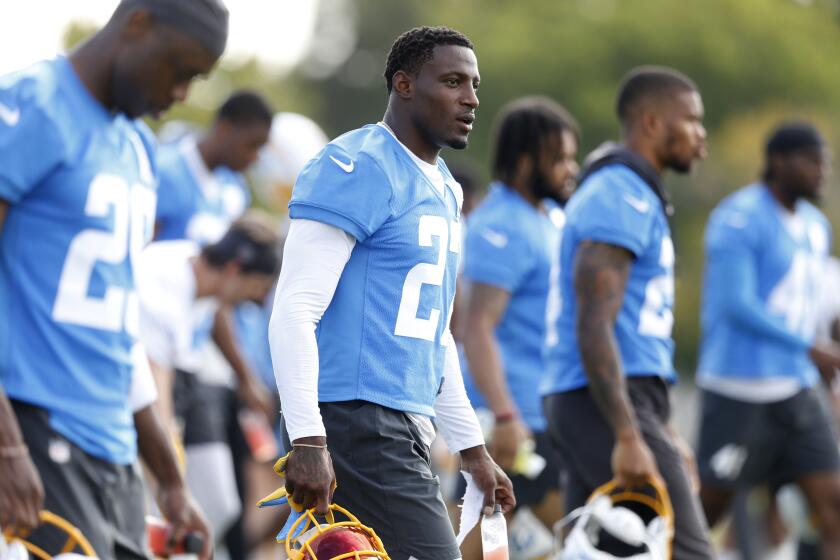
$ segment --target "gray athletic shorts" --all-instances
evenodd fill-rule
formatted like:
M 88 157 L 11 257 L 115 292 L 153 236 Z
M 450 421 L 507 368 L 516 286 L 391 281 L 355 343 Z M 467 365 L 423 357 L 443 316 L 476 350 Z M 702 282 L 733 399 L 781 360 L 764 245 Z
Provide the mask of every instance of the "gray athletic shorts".
M 771 403 L 754 403 L 733 399 L 708 391 L 703 391 L 702 418 L 699 449 L 697 458 L 702 482 L 711 486 L 730 488 L 741 486 L 752 486 L 763 483 L 779 484 L 794 481 L 809 474 L 840 471 L 840 456 L 833 420 L 816 389 L 810 387 L 787 399 Z
M 115 465 L 91 456 L 49 427 L 49 413 L 44 409 L 18 401 L 11 401 L 26 444 L 43 483 L 45 494 L 44 508 L 66 519 L 80 530 L 89 541 L 100 559 L 148 559 L 145 546 L 145 520 L 143 484 L 133 465 Z M 53 554 L 57 554 L 68 537 L 48 528 L 39 528 L 27 539 Z
M 654 456 L 659 470 L 665 481 L 675 515 L 675 534 L 673 544 L 673 559 L 708 559 L 714 558 L 707 525 L 698 497 L 692 493 L 688 477 L 681 458 L 666 427 L 670 416 L 670 404 L 667 386 L 659 377 L 633 377 L 626 380 L 628 392 L 643 436 Z M 562 457 L 565 477 L 563 488 L 565 493 L 567 512 L 582 506 L 595 489 L 612 479 L 611 456 L 614 443 L 613 434 L 587 388 L 546 396 L 543 401 L 549 432 Z
M 419 428 L 406 413 L 361 400 L 341 402 L 319 403 L 338 485 L 333 501 L 358 517 L 361 522 L 375 530 L 392 560 L 407 560 L 411 557 L 420 560 L 457 560 L 461 556 L 440 490 L 439 479 L 432 473 L 429 447 L 423 441 Z M 287 438 L 284 424 L 283 435 Z

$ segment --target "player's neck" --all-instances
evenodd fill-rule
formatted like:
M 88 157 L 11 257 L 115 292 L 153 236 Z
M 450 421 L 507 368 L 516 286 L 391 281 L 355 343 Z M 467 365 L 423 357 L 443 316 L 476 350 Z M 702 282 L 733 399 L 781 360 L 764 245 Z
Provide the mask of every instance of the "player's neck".
M 535 208 L 539 209 L 541 207 L 542 199 L 536 195 L 530 187 L 529 182 L 522 177 L 514 177 L 506 186 L 519 195 L 529 204 Z
M 197 143 L 198 150 L 204 163 L 209 170 L 213 170 L 217 167 L 221 165 L 220 159 L 216 155 L 217 151 L 211 137 L 206 136 Z
M 110 98 L 109 94 L 111 78 L 111 65 L 103 57 L 103 53 L 111 52 L 106 38 L 101 31 L 93 36 L 68 55 L 69 60 L 80 81 L 93 97 L 109 111 L 114 111 L 113 102 Z
M 767 181 L 766 185 L 770 193 L 779 204 L 787 210 L 791 212 L 795 212 L 796 203 L 799 198 L 781 185 L 772 181 Z
M 438 155 L 440 151 L 440 147 L 429 143 L 420 133 L 418 129 L 413 125 L 407 115 L 399 115 L 396 111 L 392 111 L 389 107 L 382 120 L 393 133 L 398 140 L 420 159 L 430 164 L 436 164 Z
M 624 147 L 640 156 L 651 165 L 657 174 L 661 176 L 664 171 L 664 166 L 657 156 L 654 147 L 646 139 L 641 137 L 637 134 L 631 132 L 624 137 L 622 142 Z
M 200 255 L 191 259 L 191 264 L 195 279 L 196 291 L 195 298 L 200 299 L 206 297 L 213 297 L 217 295 L 221 278 L 218 270 L 210 266 L 203 257 Z

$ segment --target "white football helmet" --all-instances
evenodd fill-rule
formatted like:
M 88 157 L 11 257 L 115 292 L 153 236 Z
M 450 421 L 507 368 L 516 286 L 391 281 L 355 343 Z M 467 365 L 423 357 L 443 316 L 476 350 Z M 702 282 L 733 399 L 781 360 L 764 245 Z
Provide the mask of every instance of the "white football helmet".
M 644 488 L 634 489 L 619 488 L 614 480 L 597 489 L 590 497 L 586 505 L 572 512 L 557 524 L 555 530 L 558 540 L 564 526 L 576 520 L 575 524 L 563 543 L 558 558 L 564 560 L 670 560 L 673 534 L 674 518 L 669 496 L 661 482 L 650 480 Z
M 283 112 L 275 115 L 272 124 L 268 142 L 261 151 L 258 159 L 248 172 L 249 179 L 254 188 L 255 194 L 263 206 L 271 211 L 283 216 L 288 212 L 287 205 L 291 197 L 291 191 L 297 177 L 307 162 L 315 156 L 328 142 L 327 136 L 317 124 L 307 117 L 296 113 Z

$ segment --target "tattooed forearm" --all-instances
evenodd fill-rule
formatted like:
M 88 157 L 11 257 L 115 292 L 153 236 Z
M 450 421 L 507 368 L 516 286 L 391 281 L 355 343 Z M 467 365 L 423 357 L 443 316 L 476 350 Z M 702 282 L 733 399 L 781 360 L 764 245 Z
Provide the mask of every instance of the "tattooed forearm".
M 625 286 L 634 255 L 623 248 L 602 243 L 584 241 L 578 248 L 574 263 L 574 277 L 577 306 L 577 318 L 576 333 L 582 360 L 593 398 L 616 435 L 635 426 L 635 416 L 627 395 L 620 357 L 614 335 L 614 327 L 617 315 L 622 305 Z

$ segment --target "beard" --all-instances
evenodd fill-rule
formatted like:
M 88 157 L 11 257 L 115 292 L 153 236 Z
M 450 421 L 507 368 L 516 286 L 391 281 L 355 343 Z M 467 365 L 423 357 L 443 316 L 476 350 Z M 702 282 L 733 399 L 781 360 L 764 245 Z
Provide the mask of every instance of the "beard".
M 531 189 L 534 194 L 541 199 L 549 199 L 557 203 L 563 207 L 568 200 L 568 194 L 572 191 L 565 184 L 560 187 L 553 186 L 541 173 L 535 173 L 531 180 Z
M 468 145 L 468 140 L 463 139 L 459 138 L 451 139 L 446 144 L 449 148 L 457 150 L 461 150 L 465 149 Z
M 688 174 L 692 169 L 694 158 L 690 156 L 686 158 L 681 156 L 674 151 L 674 146 L 678 143 L 675 132 L 670 129 L 666 138 L 665 146 L 668 151 L 666 156 L 663 160 L 664 168 L 670 169 L 679 174 Z
M 687 161 L 681 158 L 673 156 L 665 160 L 665 167 L 679 174 L 684 175 L 690 173 L 693 166 L 693 160 L 689 160 Z

